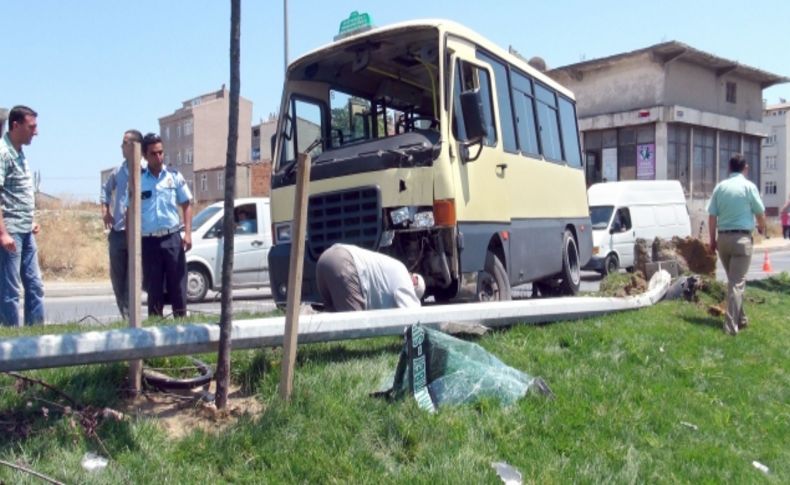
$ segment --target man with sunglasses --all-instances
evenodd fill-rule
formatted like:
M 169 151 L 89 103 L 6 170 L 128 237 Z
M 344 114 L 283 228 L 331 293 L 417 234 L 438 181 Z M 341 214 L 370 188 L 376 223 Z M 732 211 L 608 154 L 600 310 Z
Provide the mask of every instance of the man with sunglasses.
M 143 137 L 142 152 L 148 164 L 141 177 L 141 222 L 143 279 L 148 295 L 148 316 L 163 316 L 165 284 L 175 318 L 186 316 L 186 283 L 187 277 L 185 253 L 191 248 L 192 195 L 183 176 L 177 170 L 166 167 L 164 163 L 164 151 L 161 138 L 152 132 Z M 179 216 L 179 206 L 182 212 L 182 220 Z
M 128 203 L 129 164 L 133 155 L 133 142 L 142 143 L 142 134 L 137 130 L 131 129 L 124 133 L 121 146 L 124 160 L 120 166 L 116 167 L 102 187 L 100 199 L 102 210 L 102 217 L 105 227 L 109 230 L 108 239 L 111 282 L 119 310 L 123 319 L 128 319 L 129 312 L 128 305 L 128 255 L 126 225 L 126 220 L 125 216 Z M 145 169 L 145 160 L 140 162 Z

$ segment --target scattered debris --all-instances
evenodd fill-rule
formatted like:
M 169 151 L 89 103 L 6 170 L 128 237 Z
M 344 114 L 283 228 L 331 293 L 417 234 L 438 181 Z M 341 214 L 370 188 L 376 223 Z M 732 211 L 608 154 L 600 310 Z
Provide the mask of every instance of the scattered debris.
M 108 464 L 108 460 L 100 455 L 95 454 L 91 452 L 86 452 L 81 461 L 81 466 L 86 470 L 91 472 L 105 468 Z
M 651 254 L 653 250 L 648 248 L 648 242 L 642 238 L 637 238 L 634 247 L 634 272 L 640 272 L 644 275 L 647 271 L 647 264 L 652 262 Z
M 0 460 L 0 464 L 16 470 L 24 472 L 34 476 L 48 483 L 59 485 L 64 485 L 64 483 L 54 479 L 36 471 L 17 463 L 18 464 L 11 463 L 4 460 Z
M 752 465 L 757 469 L 766 474 L 770 474 L 770 469 L 765 465 L 755 460 L 756 461 L 752 461 Z
M 695 431 L 697 431 L 699 430 L 698 426 L 691 423 L 685 421 L 681 421 L 680 424 Z
M 522 474 L 514 467 L 504 462 L 494 462 L 490 464 L 505 485 L 522 485 Z
M 688 264 L 684 257 L 679 254 L 675 246 L 674 241 L 667 241 L 657 237 L 653 240 L 652 249 L 652 261 L 655 262 L 674 261 L 678 264 L 678 274 L 688 273 L 689 269 Z
M 699 239 L 690 237 L 684 238 L 675 237 L 672 241 L 677 253 L 687 262 L 689 272 L 710 276 L 715 276 L 717 260 L 716 254 L 710 253 L 708 244 Z
M 664 298 L 666 300 L 672 300 L 681 299 L 691 302 L 698 302 L 699 298 L 696 291 L 702 286 L 702 278 L 696 275 L 690 275 L 692 276 L 678 278 L 669 288 Z

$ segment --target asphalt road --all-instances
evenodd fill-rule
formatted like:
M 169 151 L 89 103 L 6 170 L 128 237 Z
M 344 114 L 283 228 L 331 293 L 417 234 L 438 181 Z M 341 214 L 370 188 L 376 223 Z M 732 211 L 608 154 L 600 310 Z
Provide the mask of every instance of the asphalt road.
M 114 297 L 108 293 L 82 296 L 61 291 L 58 296 L 48 296 L 45 301 L 47 322 L 51 324 L 80 321 L 102 324 L 119 320 L 119 316 Z M 269 289 L 234 290 L 234 311 L 267 312 L 275 308 Z M 193 313 L 206 313 L 219 316 L 220 310 L 219 295 L 210 291 L 208 300 L 202 303 L 189 305 L 188 310 Z M 790 272 L 790 251 L 785 250 L 768 253 L 775 274 L 784 271 Z M 584 271 L 582 275 L 581 292 L 598 292 L 601 278 L 597 273 Z M 763 271 L 764 253 L 755 253 L 747 279 L 751 280 L 764 278 L 769 275 Z M 514 298 L 527 298 L 531 292 L 529 284 L 514 289 Z M 726 280 L 724 272 L 719 263 L 717 278 L 722 281 Z M 143 316 L 148 313 L 143 299 Z

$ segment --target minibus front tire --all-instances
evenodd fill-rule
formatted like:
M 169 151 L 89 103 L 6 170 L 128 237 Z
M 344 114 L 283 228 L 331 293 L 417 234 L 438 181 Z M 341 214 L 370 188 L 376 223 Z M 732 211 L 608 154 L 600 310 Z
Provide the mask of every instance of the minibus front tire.
M 511 300 L 511 288 L 507 272 L 500 260 L 493 252 L 488 251 L 486 257 L 484 268 L 478 275 L 478 288 L 477 297 L 478 301 L 507 301 Z

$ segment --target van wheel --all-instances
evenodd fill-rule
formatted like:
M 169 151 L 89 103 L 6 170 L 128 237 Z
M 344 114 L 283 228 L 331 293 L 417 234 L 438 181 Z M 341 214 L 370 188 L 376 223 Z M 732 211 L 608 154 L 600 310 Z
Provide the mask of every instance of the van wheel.
M 477 296 L 477 300 L 482 302 L 487 301 L 507 301 L 511 300 L 511 288 L 506 270 L 497 256 L 492 252 L 488 250 L 484 268 L 478 275 Z
M 195 303 L 203 301 L 209 288 L 209 278 L 205 270 L 196 266 L 191 266 L 188 268 L 187 281 L 187 301 L 191 303 Z
M 602 274 L 604 277 L 608 275 L 613 273 L 617 273 L 619 269 L 619 260 L 615 254 L 610 254 L 605 258 L 604 262 Z
M 576 242 L 570 231 L 565 230 L 563 238 L 562 269 L 560 287 L 560 292 L 565 295 L 576 295 L 580 289 L 581 277 L 580 258 Z

